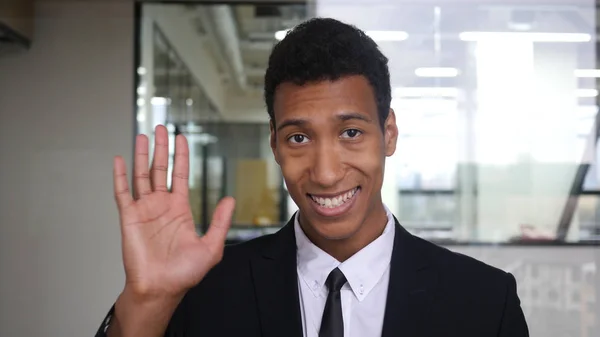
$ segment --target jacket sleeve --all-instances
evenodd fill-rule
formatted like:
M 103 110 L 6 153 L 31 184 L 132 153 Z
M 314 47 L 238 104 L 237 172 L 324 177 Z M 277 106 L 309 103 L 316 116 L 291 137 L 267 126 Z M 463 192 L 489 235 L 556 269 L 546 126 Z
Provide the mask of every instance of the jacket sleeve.
M 204 336 L 219 336 L 225 321 L 229 317 L 225 313 L 223 302 L 225 291 L 222 268 L 223 262 L 212 269 L 197 286 L 188 291 L 173 313 L 166 328 L 164 337 L 176 337 L 197 336 L 199 331 Z M 114 304 L 97 331 L 94 337 L 107 337 L 106 332 L 107 331 L 114 313 Z
M 181 304 L 176 310 L 171 319 L 167 327 L 164 337 L 176 337 L 183 336 L 183 319 L 184 315 L 183 311 L 184 309 Z M 107 337 L 107 332 L 114 314 L 114 304 L 105 317 L 100 326 L 96 332 L 95 337 Z
M 507 289 L 506 293 L 503 313 L 499 331 L 498 333 L 498 337 L 529 337 L 529 332 L 527 323 L 520 305 L 520 300 L 517 294 L 517 286 L 515 278 L 512 274 L 507 274 Z
M 107 332 L 108 328 L 110 325 L 112 318 L 114 314 L 114 305 L 113 305 L 105 317 L 97 331 L 95 335 L 95 337 L 107 337 Z

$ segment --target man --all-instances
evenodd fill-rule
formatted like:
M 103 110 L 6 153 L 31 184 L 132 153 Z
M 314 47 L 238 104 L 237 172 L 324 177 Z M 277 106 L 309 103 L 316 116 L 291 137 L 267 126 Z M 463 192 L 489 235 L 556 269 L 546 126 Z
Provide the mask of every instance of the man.
M 233 199 L 225 198 L 217 207 L 208 233 L 201 238 L 196 235 L 188 201 L 188 151 L 185 137 L 177 136 L 172 191 L 167 190 L 167 132 L 163 126 L 156 128 L 156 148 L 152 168 L 148 171 L 148 139 L 139 135 L 136 140 L 133 197 L 129 194 L 123 159 L 116 157 L 114 168 L 115 193 L 120 215 L 126 283 L 110 314 L 98 331 L 97 336 L 240 336 L 324 337 L 401 336 L 521 337 L 529 333 L 520 305 L 513 276 L 467 257 L 456 254 L 413 236 L 403 229 L 384 205 L 381 198 L 385 158 L 394 154 L 398 133 L 394 111 L 390 109 L 391 92 L 387 61 L 373 41 L 358 29 L 331 19 L 313 19 L 295 28 L 272 50 L 265 78 L 265 99 L 271 122 L 271 146 L 292 198 L 300 210 L 278 233 L 224 248 L 224 242 L 234 207 Z

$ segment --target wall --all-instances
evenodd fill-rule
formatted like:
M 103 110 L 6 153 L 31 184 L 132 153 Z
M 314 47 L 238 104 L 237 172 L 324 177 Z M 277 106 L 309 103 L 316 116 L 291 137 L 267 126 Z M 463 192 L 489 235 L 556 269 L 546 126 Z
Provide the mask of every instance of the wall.
M 112 196 L 112 156 L 120 153 L 129 161 L 132 155 L 133 129 L 133 68 L 134 24 L 133 1 L 101 0 L 86 1 L 46 0 L 36 4 L 35 34 L 32 49 L 25 54 L 0 56 L 0 212 L 0 336 L 92 336 L 123 284 L 118 219 Z

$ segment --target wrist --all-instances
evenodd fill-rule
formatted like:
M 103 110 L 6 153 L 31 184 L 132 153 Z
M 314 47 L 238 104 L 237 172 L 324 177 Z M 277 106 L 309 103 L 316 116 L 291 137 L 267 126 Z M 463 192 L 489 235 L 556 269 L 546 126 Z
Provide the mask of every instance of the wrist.
M 126 284 L 118 298 L 117 303 L 120 301 L 130 306 L 134 306 L 139 309 L 153 310 L 155 308 L 177 306 L 184 296 L 186 292 L 175 293 L 159 292 L 151 292 L 142 290 L 135 286 Z
M 115 336 L 129 337 L 130 336 L 162 336 L 176 308 L 180 302 L 183 296 L 152 296 L 142 295 L 133 291 L 126 287 L 119 296 L 115 304 L 115 317 L 113 321 L 114 327 L 119 332 L 115 332 Z

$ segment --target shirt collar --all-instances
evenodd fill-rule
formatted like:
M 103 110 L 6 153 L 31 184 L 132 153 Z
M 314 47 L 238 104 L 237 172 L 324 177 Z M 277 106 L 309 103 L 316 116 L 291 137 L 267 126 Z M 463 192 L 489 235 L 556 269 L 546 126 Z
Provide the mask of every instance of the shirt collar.
M 330 272 L 337 267 L 345 274 L 349 286 L 358 300 L 362 301 L 381 279 L 390 264 L 394 241 L 395 229 L 395 220 L 389 209 L 384 205 L 388 220 L 385 228 L 382 234 L 372 242 L 348 259 L 341 263 L 318 247 L 309 240 L 299 225 L 299 211 L 294 215 L 294 226 L 297 249 L 297 264 L 298 272 L 302 280 L 311 290 L 315 296 L 326 296 L 327 292 L 325 282 Z

